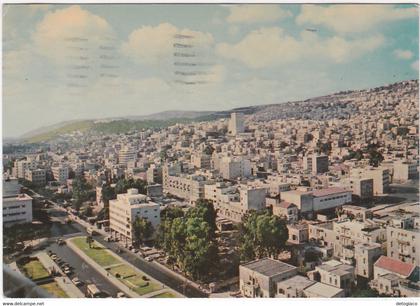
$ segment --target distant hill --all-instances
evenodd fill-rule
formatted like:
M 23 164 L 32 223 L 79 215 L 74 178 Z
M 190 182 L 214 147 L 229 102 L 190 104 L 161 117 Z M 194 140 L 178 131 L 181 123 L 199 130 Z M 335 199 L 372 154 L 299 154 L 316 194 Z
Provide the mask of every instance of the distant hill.
M 326 120 L 334 118 L 343 118 L 358 112 L 358 106 L 353 103 L 353 95 L 363 94 L 364 92 L 386 90 L 394 91 L 398 92 L 406 87 L 408 83 L 415 84 L 414 89 L 418 90 L 418 80 L 411 81 L 404 81 L 375 88 L 350 91 L 345 91 L 319 97 L 312 98 L 302 101 L 287 102 L 274 104 L 242 107 L 223 111 L 166 111 L 144 116 L 130 116 L 114 118 L 68 121 L 36 129 L 20 137 L 24 142 L 33 143 L 51 140 L 60 135 L 76 131 L 89 131 L 105 133 L 123 133 L 131 131 L 152 128 L 160 128 L 169 126 L 178 123 L 184 123 L 206 121 L 229 117 L 232 112 L 240 112 L 250 116 L 251 120 L 264 121 L 287 118 L 304 119 Z
M 140 116 L 126 116 L 122 118 L 124 119 L 135 120 L 165 120 L 181 118 L 184 119 L 193 119 L 195 118 L 205 116 L 213 113 L 215 112 L 209 111 L 183 111 L 172 110 L 168 111 L 165 111 L 148 115 Z

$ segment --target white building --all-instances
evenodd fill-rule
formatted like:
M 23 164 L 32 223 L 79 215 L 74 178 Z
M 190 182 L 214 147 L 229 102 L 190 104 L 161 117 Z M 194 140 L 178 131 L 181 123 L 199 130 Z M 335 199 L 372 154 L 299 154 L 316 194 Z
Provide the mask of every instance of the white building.
M 152 225 L 155 231 L 160 223 L 160 205 L 150 201 L 146 195 L 138 194 L 138 190 L 134 188 L 128 190 L 126 194 L 118 194 L 116 200 L 110 200 L 109 208 L 110 220 L 110 229 L 113 236 L 117 237 L 128 245 L 132 245 L 135 239 L 133 228 L 133 224 L 137 218 L 144 218 L 152 223 Z
M 406 182 L 411 179 L 414 179 L 418 177 L 417 164 L 413 162 L 409 162 L 401 160 L 400 160 L 393 162 L 393 168 L 394 172 L 393 177 L 393 181 L 398 182 Z
M 343 205 L 352 201 L 352 192 L 342 188 L 335 187 L 332 187 L 313 191 L 313 210 L 315 212 L 338 207 Z
M 39 169 L 31 170 L 27 169 L 25 173 L 25 179 L 35 185 L 40 186 L 44 186 L 46 183 L 46 173 L 45 169 Z
M 37 165 L 36 161 L 34 160 L 19 160 L 21 161 L 16 161 L 14 162 L 13 175 L 17 178 L 19 178 L 24 179 L 26 170 L 31 170 L 36 169 Z
M 126 165 L 131 162 L 135 162 L 136 160 L 136 152 L 132 147 L 126 146 L 121 149 L 118 154 L 118 160 L 119 164 Z
M 231 180 L 239 178 L 249 177 L 251 174 L 251 162 L 246 158 L 239 156 L 234 157 L 224 157 L 220 160 L 219 165 L 219 171 L 221 175 L 224 179 Z
M 9 177 L 3 179 L 3 226 L 10 226 L 19 223 L 27 223 L 32 222 L 32 198 L 25 194 L 20 193 L 20 186 L 16 178 L 7 178 Z
M 51 167 L 51 170 L 53 175 L 53 179 L 61 183 L 66 183 L 66 182 L 69 177 L 69 168 L 66 166 L 54 166 L 56 167 Z
M 389 169 L 382 167 L 375 168 L 371 167 L 366 168 L 357 168 L 351 169 L 351 176 L 357 178 L 355 177 L 362 178 L 369 178 L 373 179 L 373 189 L 374 195 L 378 195 L 387 193 L 389 189 L 390 177 Z
M 223 183 L 216 183 L 214 184 L 208 184 L 204 186 L 204 195 L 205 199 L 211 200 L 214 206 L 218 211 L 219 216 L 235 222 L 241 222 L 243 216 L 250 210 L 260 211 L 266 208 L 266 198 L 267 188 L 263 187 L 250 186 L 246 185 L 234 186 Z
M 241 113 L 231 113 L 231 117 L 229 123 L 229 134 L 233 136 L 235 136 L 240 133 L 243 133 L 245 129 L 244 122 L 244 115 Z

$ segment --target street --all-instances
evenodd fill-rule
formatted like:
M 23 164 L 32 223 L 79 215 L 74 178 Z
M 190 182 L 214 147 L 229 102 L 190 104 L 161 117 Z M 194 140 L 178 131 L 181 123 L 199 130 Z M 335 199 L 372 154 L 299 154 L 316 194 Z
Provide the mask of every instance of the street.
M 101 291 L 106 293 L 111 296 L 116 297 L 116 295 L 120 290 L 116 287 L 103 276 L 93 268 L 82 260 L 77 253 L 76 253 L 70 248 L 65 245 L 60 246 L 54 243 L 45 250 L 50 250 L 55 253 L 60 257 L 72 267 L 74 268 L 74 273 L 69 278 L 71 279 L 77 277 L 84 282 L 83 287 L 79 287 L 82 291 L 82 292 L 86 294 L 86 285 L 92 283 L 96 285 Z
M 208 297 L 208 295 L 169 273 L 153 262 L 147 262 L 139 256 L 123 248 L 124 252 L 118 255 L 152 277 L 169 287 L 188 297 L 195 298 L 199 298 Z M 96 284 L 101 289 L 100 285 L 103 285 L 105 289 L 103 289 L 113 296 L 116 289 L 112 287 L 109 287 L 109 282 L 100 277 L 100 274 L 95 271 L 95 275 L 91 276 L 94 278 L 88 278 L 89 270 L 94 270 L 86 265 L 72 250 L 65 246 L 57 246 L 57 244 L 53 244 L 49 249 L 56 253 L 81 273 L 80 280 L 86 281 L 81 277 L 85 277 L 87 281 L 90 281 Z M 65 223 L 65 221 L 69 216 L 67 211 L 59 206 L 54 202 L 50 201 L 55 207 L 48 210 L 56 224 L 56 232 L 65 235 L 79 233 L 87 236 L 86 228 L 77 222 L 73 222 L 70 224 Z M 118 248 L 122 249 L 121 245 L 114 242 L 106 242 L 102 236 L 95 236 L 93 238 L 114 252 Z M 81 268 L 83 263 L 85 265 L 84 270 Z M 95 283 L 98 279 L 99 283 Z M 74 263 L 71 262 L 75 259 Z

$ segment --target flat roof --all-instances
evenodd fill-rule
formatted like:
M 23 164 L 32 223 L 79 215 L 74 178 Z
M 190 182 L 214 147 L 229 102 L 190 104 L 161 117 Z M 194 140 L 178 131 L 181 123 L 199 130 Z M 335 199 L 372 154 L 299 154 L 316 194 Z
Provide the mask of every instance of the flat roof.
M 316 282 L 316 283 L 312 285 L 305 289 L 303 290 L 306 292 L 312 293 L 318 296 L 325 297 L 333 297 L 343 291 L 343 289 L 342 289 L 325 284 L 318 282 Z
M 314 284 L 316 282 L 311 280 L 306 277 L 299 275 L 297 275 L 287 279 L 280 282 L 277 282 L 277 286 L 283 286 L 281 287 L 287 286 L 287 288 L 295 288 L 299 290 L 302 290 Z
M 329 187 L 331 188 L 326 188 L 318 190 L 313 191 L 313 196 L 318 197 L 326 196 L 334 194 L 342 193 L 347 192 L 352 192 L 343 188 L 337 187 Z
M 296 267 L 288 264 L 281 261 L 268 258 L 265 258 L 253 261 L 243 264 L 242 266 L 259 273 L 266 276 L 272 276 L 288 271 L 295 269 L 296 269 Z

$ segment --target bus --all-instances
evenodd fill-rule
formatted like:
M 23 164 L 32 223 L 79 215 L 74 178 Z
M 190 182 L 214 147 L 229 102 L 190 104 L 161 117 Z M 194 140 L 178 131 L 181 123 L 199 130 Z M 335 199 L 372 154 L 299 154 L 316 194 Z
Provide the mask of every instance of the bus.
M 100 297 L 101 293 L 101 292 L 97 287 L 95 284 L 88 284 L 87 287 L 87 292 L 88 296 L 92 298 L 96 298 Z

